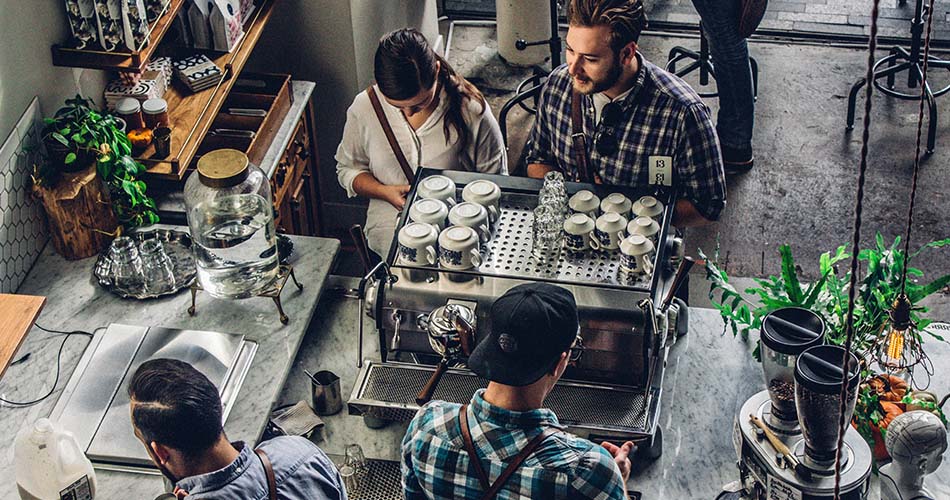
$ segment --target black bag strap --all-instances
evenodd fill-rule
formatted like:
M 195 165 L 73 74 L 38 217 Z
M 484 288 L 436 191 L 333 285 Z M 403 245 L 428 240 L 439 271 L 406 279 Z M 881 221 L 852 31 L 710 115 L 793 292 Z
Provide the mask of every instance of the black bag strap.
M 590 175 L 588 160 L 586 138 L 583 128 L 583 120 L 581 103 L 583 99 L 583 95 L 576 91 L 572 91 L 571 104 L 571 114 L 572 130 L 571 134 L 572 146 L 577 167 L 580 182 L 594 182 Z
M 379 123 L 382 127 L 388 142 L 407 180 L 407 184 L 413 184 L 414 178 L 414 174 L 412 169 L 397 141 L 392 128 L 387 118 L 376 93 L 372 85 L 367 88 L 367 92 L 370 99 Z
M 556 433 L 557 429 L 546 428 L 528 443 L 505 469 L 495 482 L 491 483 L 482 465 L 473 441 L 468 423 L 467 411 L 468 405 L 466 404 L 460 408 L 459 423 L 466 450 L 475 469 L 482 487 L 486 491 L 480 500 L 493 500 L 510 477 L 537 448 L 546 438 Z
M 265 452 L 259 449 L 255 449 L 255 452 L 259 458 L 264 468 L 268 487 L 268 496 L 269 500 L 277 500 L 277 492 L 275 476 L 271 463 Z

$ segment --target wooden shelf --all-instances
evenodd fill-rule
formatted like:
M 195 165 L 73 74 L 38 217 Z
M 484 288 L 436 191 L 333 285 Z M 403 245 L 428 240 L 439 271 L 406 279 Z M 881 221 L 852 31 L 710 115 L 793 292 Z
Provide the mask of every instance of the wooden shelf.
M 140 51 L 128 52 L 115 51 L 111 52 L 100 50 L 81 50 L 62 45 L 55 45 L 51 47 L 53 66 L 76 67 L 107 70 L 140 72 L 148 62 L 168 30 L 186 0 L 172 0 L 165 12 L 153 23 L 148 37 L 148 41 Z
M 235 49 L 230 53 L 207 54 L 223 70 L 224 78 L 217 86 L 192 94 L 181 82 L 175 81 L 166 92 L 164 98 L 168 104 L 170 126 L 172 130 L 171 156 L 163 159 L 154 158 L 154 148 L 150 146 L 143 154 L 136 158 L 147 167 L 147 180 L 156 180 L 180 184 L 184 177 L 188 166 L 195 155 L 201 142 L 204 138 L 260 37 L 273 12 L 277 0 L 260 0 L 250 19 L 246 20 L 244 27 L 245 33 Z

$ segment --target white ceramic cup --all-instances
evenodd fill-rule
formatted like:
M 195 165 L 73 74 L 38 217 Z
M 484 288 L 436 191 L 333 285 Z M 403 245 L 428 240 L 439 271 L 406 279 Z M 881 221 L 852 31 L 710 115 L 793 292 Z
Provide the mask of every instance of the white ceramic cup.
M 625 232 L 627 221 L 623 216 L 615 212 L 607 212 L 598 217 L 595 223 L 595 228 L 591 240 L 591 246 L 596 250 L 615 250 L 619 248 L 619 243 L 626 237 Z
M 397 239 L 399 256 L 407 264 L 427 266 L 435 265 L 437 261 L 436 247 L 439 234 L 436 228 L 428 223 L 412 222 L 400 229 Z
M 573 213 L 584 213 L 592 220 L 596 219 L 601 201 L 594 193 L 588 190 L 581 190 L 574 194 L 569 200 L 569 207 Z
M 445 203 L 441 200 L 430 198 L 416 200 L 409 209 L 409 218 L 414 222 L 424 223 L 429 224 L 436 228 L 437 232 L 441 231 L 445 226 L 449 210 Z
M 471 182 L 464 187 L 462 193 L 462 197 L 465 202 L 475 203 L 484 207 L 488 213 L 490 222 L 495 223 L 498 219 L 500 212 L 500 206 L 501 190 L 498 185 L 491 181 L 482 179 Z
M 479 267 L 482 261 L 479 251 L 479 239 L 474 229 L 466 226 L 450 226 L 441 232 L 438 239 L 439 247 L 439 262 L 441 267 L 454 270 L 466 270 Z
M 610 212 L 614 212 L 619 214 L 625 218 L 629 216 L 630 211 L 632 204 L 630 200 L 626 196 L 621 193 L 611 193 L 601 201 L 600 205 L 601 211 L 605 213 Z
M 489 218 L 487 210 L 483 206 L 476 203 L 468 202 L 462 202 L 453 207 L 449 212 L 448 218 L 451 225 L 458 226 L 468 226 L 476 231 L 481 242 L 487 242 L 491 236 Z
M 652 274 L 653 270 L 652 258 L 654 247 L 651 241 L 642 235 L 633 235 L 626 238 L 620 243 L 621 259 L 620 267 L 622 272 L 634 276 L 647 275 Z
M 627 231 L 628 235 L 634 235 L 638 234 L 643 236 L 650 240 L 654 247 L 657 245 L 657 240 L 661 229 L 659 223 L 651 217 L 638 217 L 637 218 L 629 222 L 627 226 Z
M 564 234 L 564 244 L 568 251 L 577 253 L 585 251 L 591 248 L 591 234 L 595 227 L 594 220 L 583 213 L 576 213 L 565 219 L 563 226 Z
M 664 210 L 663 204 L 653 196 L 643 196 L 636 201 L 632 206 L 632 211 L 635 216 L 640 217 L 647 217 L 656 218 L 662 214 Z
M 457 202 L 455 197 L 456 191 L 456 184 L 449 178 L 442 175 L 432 175 L 422 180 L 417 187 L 417 198 L 433 198 L 443 201 L 450 208 L 454 206 Z

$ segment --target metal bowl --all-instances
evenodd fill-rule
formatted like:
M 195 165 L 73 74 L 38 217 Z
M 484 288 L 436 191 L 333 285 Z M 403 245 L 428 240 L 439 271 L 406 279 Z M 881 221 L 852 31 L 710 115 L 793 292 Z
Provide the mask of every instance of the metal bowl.
M 192 242 L 190 235 L 185 232 L 166 229 L 153 229 L 133 233 L 127 235 L 139 244 L 143 241 L 154 238 L 160 239 L 172 265 L 172 270 L 175 280 L 175 284 L 170 290 L 159 293 L 146 292 L 143 282 L 131 287 L 120 287 L 115 284 L 115 277 L 113 273 L 113 262 L 109 254 L 108 248 L 98 257 L 94 270 L 94 274 L 100 285 L 111 292 L 124 298 L 147 299 L 175 294 L 193 283 L 196 277 L 196 267 L 191 248 Z

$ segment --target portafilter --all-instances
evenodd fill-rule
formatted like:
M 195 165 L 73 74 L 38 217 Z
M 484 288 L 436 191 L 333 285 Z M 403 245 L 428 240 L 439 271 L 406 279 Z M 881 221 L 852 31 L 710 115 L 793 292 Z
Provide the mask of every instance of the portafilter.
M 471 308 L 455 303 L 442 306 L 432 311 L 425 320 L 420 320 L 420 324 L 427 332 L 430 345 L 435 353 L 441 355 L 441 359 L 432 375 L 416 397 L 416 404 L 423 405 L 430 401 L 437 385 L 450 364 L 468 358 L 474 347 L 474 337 L 476 317 Z

